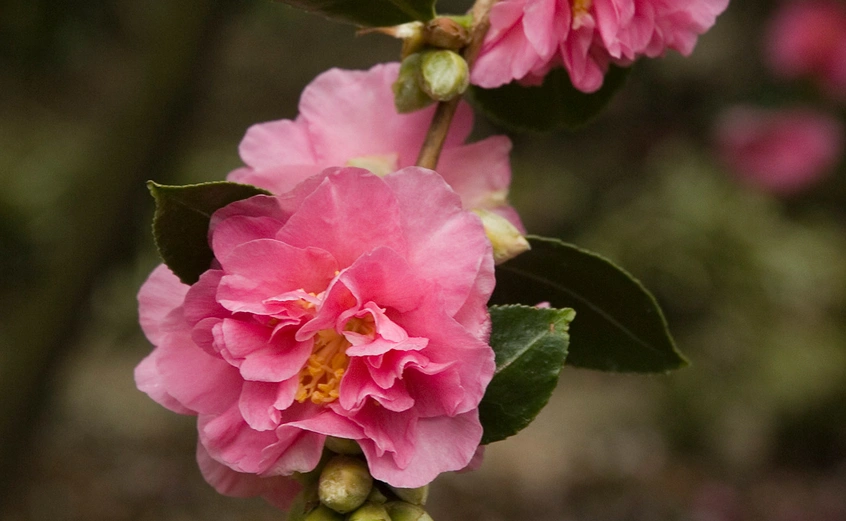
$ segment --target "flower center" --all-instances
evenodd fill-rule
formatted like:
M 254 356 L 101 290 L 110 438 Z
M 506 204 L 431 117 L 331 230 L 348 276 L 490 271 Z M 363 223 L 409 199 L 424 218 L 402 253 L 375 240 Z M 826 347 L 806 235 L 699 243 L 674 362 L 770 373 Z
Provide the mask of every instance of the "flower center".
M 592 5 L 592 0 L 571 0 L 572 4 L 572 25 L 573 29 L 577 29 L 582 26 L 582 18 L 589 15 L 588 12 Z
M 370 155 L 353 158 L 347 161 L 346 165 L 349 166 L 363 168 L 380 177 L 390 174 L 398 169 L 398 162 L 399 156 L 395 153 L 380 155 Z
M 338 399 L 341 380 L 349 364 L 349 358 L 346 354 L 346 350 L 351 344 L 343 335 L 332 329 L 326 329 L 317 332 L 314 339 L 313 351 L 306 364 L 300 372 L 298 389 L 295 398 L 300 404 L 310 399 L 314 404 L 325 405 Z M 376 330 L 372 316 L 363 318 L 354 317 L 347 322 L 344 330 L 366 335 L 370 335 Z

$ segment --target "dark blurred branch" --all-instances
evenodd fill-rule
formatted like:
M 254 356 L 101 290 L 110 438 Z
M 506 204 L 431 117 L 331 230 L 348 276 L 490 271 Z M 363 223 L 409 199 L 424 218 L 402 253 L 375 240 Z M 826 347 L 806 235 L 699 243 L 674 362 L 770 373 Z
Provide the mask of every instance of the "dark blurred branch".
M 140 74 L 136 88 L 125 95 L 124 102 L 102 129 L 102 140 L 85 172 L 74 172 L 77 181 L 52 215 L 69 234 L 42 263 L 45 267 L 36 283 L 25 293 L 21 292 L 14 300 L 16 306 L 4 310 L 0 320 L 0 468 L 0 507 L 4 504 L 16 483 L 36 420 L 50 395 L 50 384 L 58 364 L 78 337 L 92 289 L 116 258 L 115 251 L 131 252 L 146 195 L 144 181 L 152 176 L 163 180 L 185 135 L 198 101 L 205 66 L 214 55 L 216 35 L 236 2 L 225 0 L 188 0 L 180 2 L 157 2 L 143 10 L 144 16 L 136 44 Z

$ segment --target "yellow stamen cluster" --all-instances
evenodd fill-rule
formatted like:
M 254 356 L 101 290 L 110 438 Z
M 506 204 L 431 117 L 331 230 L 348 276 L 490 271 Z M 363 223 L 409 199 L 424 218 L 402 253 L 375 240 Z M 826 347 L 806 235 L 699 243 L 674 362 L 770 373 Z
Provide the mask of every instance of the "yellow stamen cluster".
M 323 405 L 335 401 L 339 396 L 339 389 L 341 380 L 349 364 L 349 358 L 346 354 L 346 350 L 351 344 L 343 335 L 332 329 L 318 331 L 314 338 L 314 345 L 312 354 L 299 374 L 300 382 L 295 399 L 301 404 L 310 399 L 314 404 Z M 373 317 L 369 315 L 364 318 L 352 318 L 346 323 L 345 330 L 365 335 L 372 335 L 375 330 L 375 323 Z
M 315 335 L 313 351 L 306 364 L 300 373 L 300 382 L 295 399 L 302 404 L 309 399 L 317 405 L 330 403 L 338 398 L 340 382 L 349 364 L 349 360 L 345 352 L 350 344 L 344 336 L 330 329 L 320 331 Z

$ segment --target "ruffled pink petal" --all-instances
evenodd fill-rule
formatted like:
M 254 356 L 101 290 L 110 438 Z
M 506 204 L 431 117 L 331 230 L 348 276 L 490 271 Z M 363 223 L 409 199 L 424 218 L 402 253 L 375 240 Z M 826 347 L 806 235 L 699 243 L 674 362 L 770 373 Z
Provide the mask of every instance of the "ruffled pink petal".
M 134 371 L 135 382 L 138 389 L 148 395 L 155 401 L 166 408 L 174 412 L 181 414 L 197 414 L 191 409 L 186 407 L 169 394 L 160 377 L 158 369 L 158 356 L 160 352 L 158 350 L 154 350 L 137 365 Z
M 445 311 L 452 316 L 465 304 L 472 292 L 486 292 L 494 288 L 477 288 L 473 286 L 476 276 L 486 256 L 490 254 L 491 248 L 480 220 L 475 216 L 461 210 L 461 201 L 436 173 L 415 167 L 411 167 L 387 176 L 385 180 L 395 192 L 400 205 L 404 233 L 409 245 L 407 258 L 412 271 L 417 277 L 434 282 L 439 286 Z M 381 306 L 386 304 L 374 298 Z M 425 213 L 419 210 L 426 207 Z
M 527 38 L 522 26 L 523 6 L 520 2 L 509 2 L 503 1 L 495 4 L 491 12 L 492 28 L 498 29 L 489 33 L 481 53 L 475 62 L 471 71 L 471 83 L 484 88 L 497 88 L 514 80 L 522 78 L 544 61 Z M 500 27 L 508 27 L 504 32 Z
M 388 410 L 395 412 L 406 411 L 415 405 L 415 401 L 408 393 L 404 385 L 397 385 L 396 376 L 389 385 L 381 385 L 373 379 L 366 360 L 356 357 L 351 360 L 348 369 L 345 373 L 340 388 L 339 404 L 345 411 L 354 412 L 361 410 L 368 400 L 374 400 Z M 395 377 L 394 371 L 389 372 Z
M 430 342 L 422 353 L 435 363 L 447 364 L 454 363 L 460 377 L 463 394 L 461 402 L 456 408 L 456 412 L 465 412 L 476 407 L 481 400 L 485 390 L 493 375 L 495 368 L 493 352 L 486 342 L 475 337 L 453 319 L 445 315 L 432 298 L 432 303 L 405 314 L 399 322 L 406 330 L 410 336 L 426 336 Z
M 417 421 L 415 432 L 415 446 L 410 458 L 401 465 L 396 461 L 394 453 L 378 451 L 374 443 L 360 442 L 374 478 L 396 487 L 413 488 L 428 484 L 443 472 L 460 470 L 466 467 L 472 461 L 482 435 L 482 429 L 476 410 L 454 417 L 421 418 Z
M 303 203 L 299 210 L 288 221 L 276 236 L 278 240 L 294 246 L 319 248 L 331 252 L 340 267 L 347 267 L 363 254 L 381 246 L 389 247 L 400 253 L 405 252 L 406 244 L 399 223 L 399 210 L 396 197 L 384 181 L 365 170 L 356 168 L 347 168 L 328 173 L 319 186 Z M 253 265 L 262 265 L 253 261 Z
M 220 325 L 220 342 L 228 354 L 231 360 L 235 360 L 241 375 L 246 381 L 265 382 L 281 382 L 297 376 L 311 353 L 312 341 L 298 342 L 290 335 L 280 335 L 272 339 L 270 329 L 261 325 L 233 319 L 226 319 Z
M 313 471 L 321 459 L 325 439 L 324 435 L 306 430 L 288 424 L 284 424 L 276 429 L 276 434 L 279 441 L 275 444 L 268 447 L 264 450 L 263 454 L 268 460 L 272 459 L 273 463 L 265 473 L 269 475 L 290 475 L 294 473 L 301 473 Z
M 304 248 L 300 248 L 275 239 L 260 239 L 239 245 L 225 258 L 220 261 L 226 274 L 222 277 L 216 297 L 222 306 L 233 312 L 246 312 L 262 314 L 270 314 L 280 309 L 279 301 L 267 302 L 288 292 L 300 290 L 317 293 L 323 291 L 332 279 L 337 268 L 336 258 L 323 249 L 315 248 L 304 244 L 308 241 L 303 240 Z
M 279 442 L 275 431 L 258 431 L 250 428 L 241 415 L 239 405 L 236 403 L 231 407 L 217 415 L 200 415 L 198 419 L 198 429 L 200 441 L 211 457 L 238 472 L 261 474 L 268 470 L 282 451 L 269 457 L 264 453 L 264 449 Z
M 237 370 L 221 359 L 210 355 L 194 344 L 189 331 L 187 330 L 164 337 L 156 349 L 156 364 L 157 386 L 163 389 L 183 406 L 197 413 L 204 414 L 213 414 L 225 410 L 237 401 L 242 382 Z
M 165 332 L 162 327 L 167 323 L 166 317 L 169 313 L 182 304 L 189 287 L 181 282 L 165 265 L 161 264 L 154 269 L 139 291 L 138 296 L 140 324 L 146 336 L 151 343 L 157 344 Z
M 219 493 L 233 497 L 245 498 L 260 496 L 274 506 L 283 510 L 289 509 L 297 495 L 302 490 L 302 486 L 295 480 L 286 476 L 261 477 L 257 475 L 237 472 L 213 459 L 202 445 L 198 443 L 197 448 L 197 460 L 199 468 L 205 480 Z

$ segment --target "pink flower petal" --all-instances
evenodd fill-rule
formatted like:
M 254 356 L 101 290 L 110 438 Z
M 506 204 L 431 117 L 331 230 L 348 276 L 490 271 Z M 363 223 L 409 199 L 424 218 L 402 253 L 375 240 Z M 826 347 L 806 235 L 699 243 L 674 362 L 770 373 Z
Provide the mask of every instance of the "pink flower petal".
M 290 508 L 294 500 L 303 487 L 296 480 L 286 476 L 261 477 L 254 474 L 240 473 L 235 471 L 213 459 L 202 445 L 197 444 L 197 462 L 204 479 L 218 492 L 227 496 L 244 498 L 260 496 L 274 506 L 283 510 Z
M 182 283 L 165 265 L 161 264 L 152 272 L 141 288 L 138 295 L 140 324 L 149 341 L 154 344 L 158 343 L 165 332 L 161 330 L 167 323 L 166 316 L 181 305 L 189 286 Z

